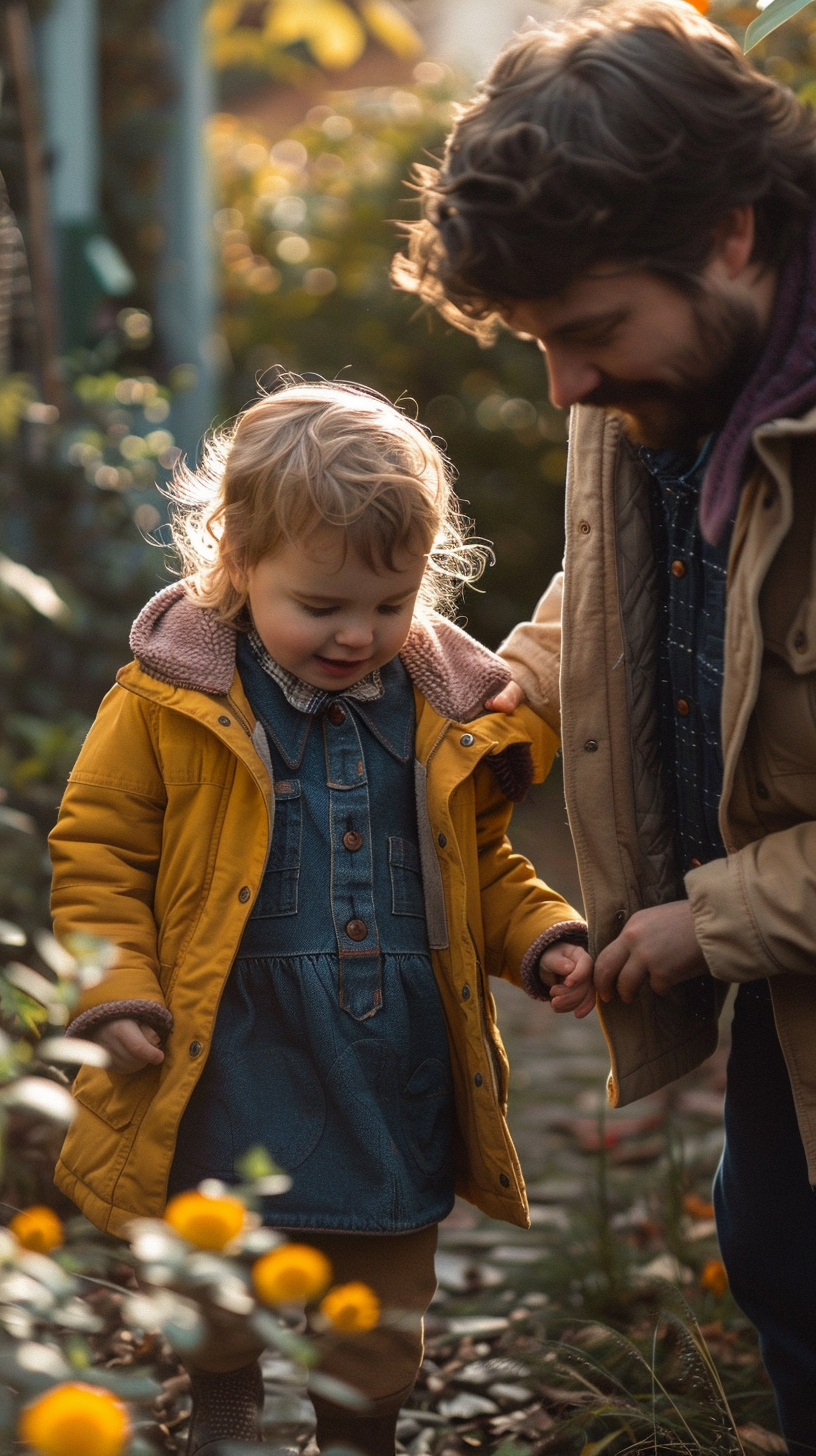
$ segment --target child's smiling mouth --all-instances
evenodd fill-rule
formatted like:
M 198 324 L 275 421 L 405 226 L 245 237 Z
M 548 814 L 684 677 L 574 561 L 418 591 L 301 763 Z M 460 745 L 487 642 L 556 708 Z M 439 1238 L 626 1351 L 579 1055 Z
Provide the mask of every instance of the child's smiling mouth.
M 364 670 L 370 659 L 369 657 L 354 660 L 334 659 L 315 654 L 313 658 L 323 671 L 336 676 L 345 676 L 352 672 Z

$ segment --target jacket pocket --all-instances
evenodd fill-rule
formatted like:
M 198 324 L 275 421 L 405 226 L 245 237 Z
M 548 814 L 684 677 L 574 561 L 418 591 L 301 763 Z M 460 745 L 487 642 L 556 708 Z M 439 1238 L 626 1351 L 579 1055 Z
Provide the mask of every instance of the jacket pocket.
M 252 917 L 276 917 L 296 915 L 298 907 L 298 891 L 301 855 L 302 819 L 301 785 L 298 779 L 275 781 L 275 809 L 272 848 Z
M 425 911 L 421 866 L 418 847 L 409 841 L 395 836 L 389 836 L 389 860 L 392 900 L 392 911 L 393 915 L 424 917 Z
M 78 1103 L 93 1113 L 115 1131 L 122 1131 L 130 1125 L 147 1095 L 153 1095 L 159 1081 L 160 1067 L 147 1066 L 142 1071 L 127 1075 L 112 1074 L 97 1068 L 84 1067 L 79 1072 L 72 1088 L 73 1096 Z

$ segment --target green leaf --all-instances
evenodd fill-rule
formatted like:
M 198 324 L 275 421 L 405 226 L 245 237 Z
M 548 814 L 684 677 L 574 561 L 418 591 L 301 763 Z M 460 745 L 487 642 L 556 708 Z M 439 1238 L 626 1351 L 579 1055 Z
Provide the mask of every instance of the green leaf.
M 784 23 L 812 3 L 812 0 L 773 0 L 748 27 L 744 39 L 744 52 L 746 53 L 755 47 L 758 43 Z

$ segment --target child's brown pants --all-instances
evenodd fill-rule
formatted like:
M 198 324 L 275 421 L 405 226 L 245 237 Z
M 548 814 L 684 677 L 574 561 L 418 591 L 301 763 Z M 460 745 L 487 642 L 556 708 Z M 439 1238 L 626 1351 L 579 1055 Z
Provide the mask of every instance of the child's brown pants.
M 334 1332 L 318 1337 L 320 1371 L 346 1382 L 367 1397 L 376 1411 L 396 1408 L 411 1393 L 423 1355 L 423 1317 L 436 1289 L 434 1262 L 438 1231 L 436 1226 L 399 1235 L 304 1233 L 301 1240 L 323 1251 L 332 1263 L 334 1284 L 361 1281 L 374 1289 L 380 1299 L 384 1317 L 380 1325 L 364 1334 L 344 1336 Z M 263 1348 L 249 1329 L 223 1311 L 212 1310 L 207 1341 L 187 1363 L 200 1370 L 223 1372 L 243 1368 L 262 1353 Z M 391 1310 L 402 1317 L 389 1324 Z

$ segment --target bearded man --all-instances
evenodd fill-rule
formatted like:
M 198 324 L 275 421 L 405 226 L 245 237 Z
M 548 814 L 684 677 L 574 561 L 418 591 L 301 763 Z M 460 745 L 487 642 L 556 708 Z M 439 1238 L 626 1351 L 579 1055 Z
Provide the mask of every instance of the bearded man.
M 503 648 L 517 679 L 496 706 L 525 697 L 551 722 L 557 713 L 559 618 L 563 627 L 560 691 L 566 796 L 591 931 L 599 1009 L 611 1050 L 610 1099 L 617 1106 L 644 1096 L 697 1066 L 716 1047 L 718 1014 L 729 985 L 738 983 L 726 1102 L 726 1148 L 714 1187 L 719 1237 L 734 1296 L 756 1324 L 791 1453 L 816 1449 L 816 874 L 816 120 L 787 89 L 753 71 L 731 39 L 685 4 L 615 2 L 553 30 L 534 29 L 511 43 L 452 130 L 440 168 L 421 168 L 423 215 L 396 266 L 396 282 L 435 305 L 449 321 L 489 340 L 499 325 L 540 341 L 554 405 L 571 408 L 563 617 L 557 578 L 531 622 L 516 629 Z

